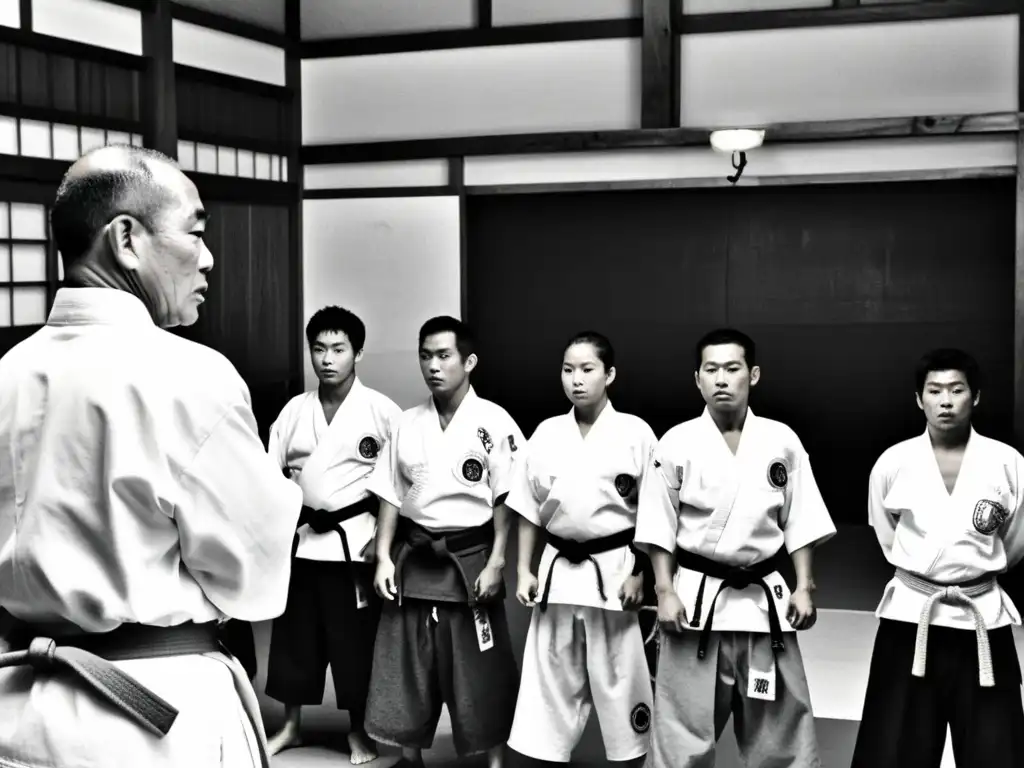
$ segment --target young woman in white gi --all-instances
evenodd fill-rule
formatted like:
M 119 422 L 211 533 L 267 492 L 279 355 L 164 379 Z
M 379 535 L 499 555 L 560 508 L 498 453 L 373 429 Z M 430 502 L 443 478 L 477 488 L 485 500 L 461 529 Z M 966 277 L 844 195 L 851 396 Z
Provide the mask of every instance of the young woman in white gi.
M 807 454 L 795 432 L 783 423 L 754 414 L 748 406 L 750 391 L 760 378 L 754 343 L 745 333 L 723 328 L 705 335 L 697 344 L 695 382 L 707 405 L 701 416 L 671 428 L 659 442 L 640 493 L 636 542 L 649 552 L 655 577 L 661 635 L 649 767 L 654 768 L 709 768 L 714 765 L 716 743 L 731 714 L 743 763 L 749 767 L 816 768 L 820 765 L 806 676 L 795 632 L 814 624 L 812 549 L 836 533 L 815 481 Z M 792 592 L 778 569 L 791 557 L 797 581 Z
M 976 433 L 970 419 L 980 399 L 979 367 L 972 357 L 957 349 L 941 349 L 925 355 L 916 369 L 916 400 L 927 422 L 925 433 L 892 446 L 878 459 L 869 479 L 869 516 L 885 556 L 897 571 L 887 585 L 876 613 L 879 619 L 853 768 L 939 768 L 949 725 L 956 768 L 1018 768 L 1024 765 L 1024 715 L 1021 697 L 1021 671 L 1011 627 L 1022 622 L 1018 611 L 995 577 L 1018 564 L 1024 555 L 1024 457 L 1010 446 Z
M 606 337 L 587 331 L 571 339 L 564 351 L 561 369 L 562 388 L 573 407 L 568 413 L 542 421 L 531 438 L 524 460 L 519 460 L 506 505 L 519 514 L 518 600 L 534 610 L 525 648 L 518 700 L 509 746 L 521 754 L 548 762 L 568 762 L 582 735 L 592 708 L 597 711 L 608 760 L 627 761 L 642 758 L 647 753 L 653 696 L 643 638 L 636 612 L 642 600 L 642 574 L 632 544 L 637 508 L 637 491 L 657 440 L 655 434 L 642 419 L 614 410 L 607 393 L 616 375 L 613 347 Z M 543 531 L 546 538 L 538 576 L 533 569 L 535 544 Z

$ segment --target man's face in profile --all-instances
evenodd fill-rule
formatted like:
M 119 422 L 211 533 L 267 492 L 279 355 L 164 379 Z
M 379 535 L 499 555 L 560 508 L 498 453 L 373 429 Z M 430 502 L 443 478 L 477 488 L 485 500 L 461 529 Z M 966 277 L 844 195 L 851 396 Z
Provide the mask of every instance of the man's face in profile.
M 202 303 L 207 286 L 207 273 L 213 268 L 214 259 L 204 241 L 207 217 L 196 186 L 178 168 L 162 163 L 151 163 L 150 167 L 157 183 L 167 192 L 166 202 L 154 220 L 140 274 L 147 292 L 152 297 L 158 323 L 161 327 L 188 326 L 198 321 L 198 305 Z

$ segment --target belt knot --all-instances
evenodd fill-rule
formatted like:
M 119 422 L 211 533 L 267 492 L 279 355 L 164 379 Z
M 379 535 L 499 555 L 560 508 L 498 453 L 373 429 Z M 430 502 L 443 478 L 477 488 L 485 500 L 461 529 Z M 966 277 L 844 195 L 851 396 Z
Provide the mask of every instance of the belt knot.
M 34 668 L 41 669 L 51 669 L 54 665 L 57 646 L 53 639 L 42 637 L 37 637 L 32 640 L 27 651 L 27 660 Z

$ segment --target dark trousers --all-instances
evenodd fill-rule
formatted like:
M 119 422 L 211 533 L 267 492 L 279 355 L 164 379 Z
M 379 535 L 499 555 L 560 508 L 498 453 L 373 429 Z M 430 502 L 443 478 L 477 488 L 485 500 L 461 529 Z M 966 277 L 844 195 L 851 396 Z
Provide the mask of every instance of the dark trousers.
M 995 686 L 983 689 L 979 684 L 976 632 L 937 626 L 930 627 L 925 678 L 911 676 L 917 627 L 914 623 L 882 620 L 876 635 L 862 717 L 852 763 L 853 768 L 939 768 L 948 724 L 957 768 L 1021 768 L 1024 764 L 1024 713 L 1021 694 L 1021 671 L 1010 626 L 989 631 Z

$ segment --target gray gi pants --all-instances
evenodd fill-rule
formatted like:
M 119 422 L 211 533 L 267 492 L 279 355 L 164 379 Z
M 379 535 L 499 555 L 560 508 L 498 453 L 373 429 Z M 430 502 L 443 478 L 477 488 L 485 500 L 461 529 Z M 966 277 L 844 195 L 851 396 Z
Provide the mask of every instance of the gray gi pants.
M 734 729 L 741 757 L 748 768 L 820 768 L 814 721 L 803 663 L 795 632 L 785 632 L 785 649 L 776 658 L 775 701 L 748 698 L 747 689 L 751 655 L 761 660 L 770 657 L 770 636 L 766 633 L 712 631 L 705 658 L 701 661 L 697 656 L 700 633 L 695 631 L 673 634 L 661 633 L 650 749 L 644 768 L 712 768 L 715 763 L 715 746 L 730 716 L 734 715 Z

